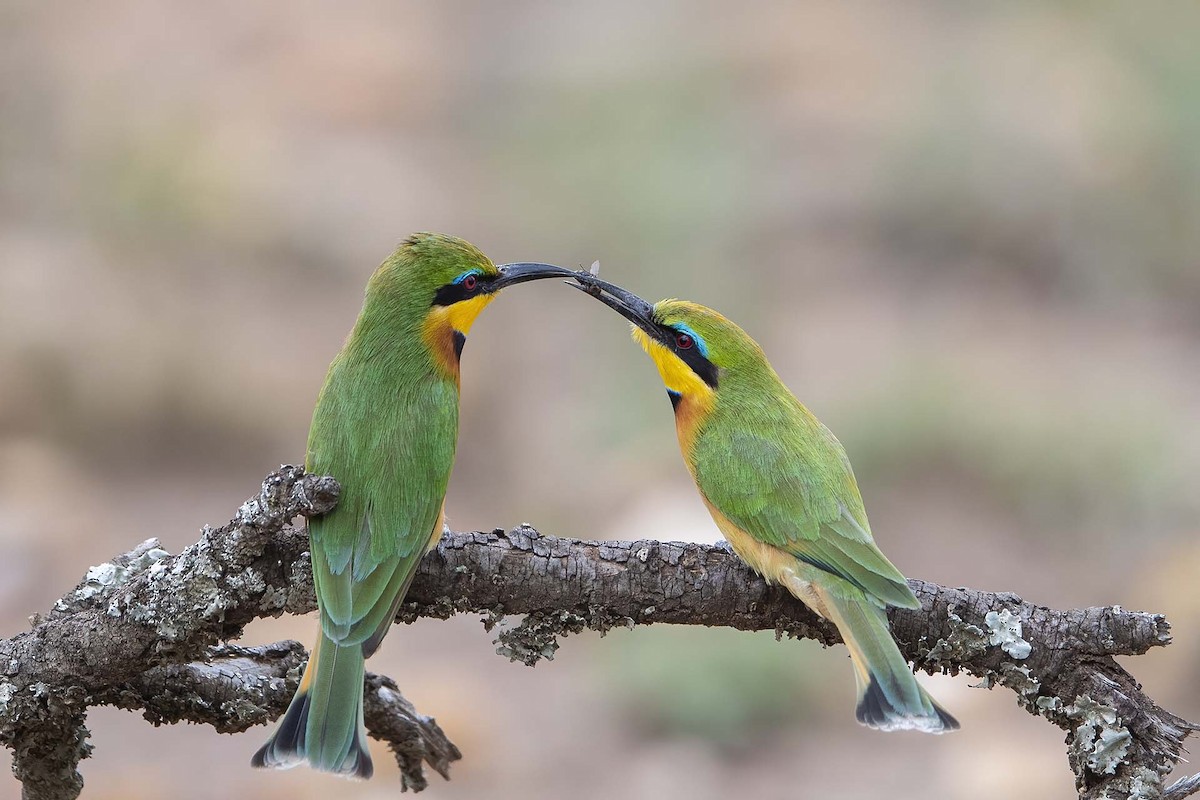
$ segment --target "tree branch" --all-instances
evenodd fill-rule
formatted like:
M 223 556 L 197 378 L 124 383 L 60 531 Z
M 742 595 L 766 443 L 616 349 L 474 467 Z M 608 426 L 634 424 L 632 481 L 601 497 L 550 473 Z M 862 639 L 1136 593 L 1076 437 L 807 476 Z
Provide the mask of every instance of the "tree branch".
M 307 656 L 295 641 L 248 649 L 228 645 L 252 619 L 315 609 L 305 532 L 288 524 L 294 516 L 325 513 L 337 503 L 337 482 L 285 466 L 222 529 L 205 528 L 198 543 L 171 557 L 152 539 L 108 564 L 98 566 L 29 631 L 0 642 L 0 741 L 14 751 L 14 769 L 27 798 L 74 798 L 83 787 L 77 763 L 88 756 L 86 709 L 100 704 L 140 709 L 151 723 L 187 721 L 208 723 L 224 733 L 267 722 L 283 713 Z M 1199 781 L 1179 781 L 1164 794 L 1162 780 L 1179 761 L 1184 739 L 1198 727 L 1158 707 L 1113 657 L 1138 654 L 1170 642 L 1169 625 L 1162 616 L 1112 607 L 1057 611 L 1027 603 L 1020 597 L 909 581 L 923 608 L 891 611 L 891 622 L 902 651 L 920 670 L 971 674 L 1014 691 L 1021 706 L 1066 730 L 1067 755 L 1081 798 L 1182 798 L 1200 790 Z M 497 632 L 498 653 L 527 664 L 552 658 L 564 634 L 659 622 L 731 627 L 836 643 L 837 632 L 784 590 L 766 585 L 725 547 L 651 541 L 593 542 L 548 537 L 524 525 L 509 532 L 449 533 L 423 562 L 398 619 L 482 612 L 490 630 L 507 614 L 525 615 L 520 624 Z M 387 677 L 369 675 L 365 716 L 371 735 L 388 743 L 396 754 L 405 788 L 424 789 L 423 763 L 445 776 L 460 753 L 431 719 L 418 714 Z

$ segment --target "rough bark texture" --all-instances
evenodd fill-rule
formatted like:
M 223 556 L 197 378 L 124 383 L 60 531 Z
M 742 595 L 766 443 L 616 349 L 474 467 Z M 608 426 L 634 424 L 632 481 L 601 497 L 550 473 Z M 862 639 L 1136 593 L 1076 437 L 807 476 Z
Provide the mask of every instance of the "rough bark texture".
M 256 617 L 308 612 L 315 607 L 305 533 L 289 524 L 293 516 L 325 513 L 337 503 L 337 482 L 285 466 L 222 529 L 204 529 L 200 541 L 173 557 L 151 540 L 109 563 L 97 566 L 28 631 L 0 642 L 0 741 L 14 751 L 14 772 L 29 799 L 76 798 L 83 786 L 77 763 L 89 755 L 86 709 L 100 704 L 140 710 L 152 724 L 187 721 L 211 724 L 220 732 L 241 731 L 277 718 L 288 703 L 308 655 L 295 641 L 247 649 L 228 645 Z M 1188 778 L 1164 790 L 1163 779 L 1179 760 L 1184 739 L 1199 728 L 1156 705 L 1113 657 L 1138 654 L 1170 642 L 1169 624 L 1159 615 L 1112 607 L 1057 611 L 1028 603 L 1016 596 L 909 581 L 923 608 L 891 612 L 892 625 L 902 651 L 920 670 L 973 674 L 1015 692 L 1020 705 L 1066 731 L 1067 759 L 1082 798 L 1182 798 L 1200 790 L 1200 781 Z M 529 665 L 553 657 L 564 634 L 653 623 L 695 624 L 761 631 L 838 643 L 837 631 L 784 591 L 764 584 L 725 547 L 651 541 L 589 542 L 544 536 L 524 525 L 509 532 L 448 533 L 423 562 L 398 620 L 482 612 L 490 630 L 507 615 L 524 615 L 520 623 L 497 632 L 497 653 Z M 404 788 L 424 789 L 426 763 L 444 777 L 460 753 L 431 718 L 419 715 L 387 677 L 367 675 L 366 722 L 371 735 L 390 744 L 401 768 Z

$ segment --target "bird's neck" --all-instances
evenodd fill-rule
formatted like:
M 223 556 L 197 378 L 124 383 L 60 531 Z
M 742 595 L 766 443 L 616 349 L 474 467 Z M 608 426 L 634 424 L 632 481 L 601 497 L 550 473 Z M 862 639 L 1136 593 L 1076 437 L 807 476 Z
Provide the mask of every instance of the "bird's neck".
M 364 366 L 369 365 L 399 381 L 448 380 L 458 385 L 458 355 L 461 351 L 461 344 L 448 320 L 434 310 L 409 308 L 399 303 L 374 302 L 368 299 L 343 349 L 346 359 Z
M 676 428 L 681 450 L 687 463 L 691 465 L 691 455 L 697 437 L 716 409 L 717 401 L 716 393 L 704 385 L 702 389 L 683 392 L 668 390 L 674 408 Z
M 436 369 L 444 377 L 454 381 L 456 385 L 460 383 L 460 373 L 459 369 L 461 353 L 466 341 L 466 332 L 458 329 L 447 315 L 438 313 L 435 309 L 427 318 L 421 326 L 421 337 Z
M 495 299 L 493 293 L 457 303 L 448 307 L 432 307 L 421 325 L 422 338 L 434 358 L 434 362 L 444 376 L 458 383 L 460 358 L 467 336 L 480 312 Z
M 701 437 L 721 434 L 735 428 L 764 426 L 783 415 L 802 413 L 811 416 L 772 372 L 760 375 L 726 372 L 717 391 L 704 386 L 704 391 L 684 392 L 674 401 L 677 433 L 685 460 L 692 468 L 697 443 Z

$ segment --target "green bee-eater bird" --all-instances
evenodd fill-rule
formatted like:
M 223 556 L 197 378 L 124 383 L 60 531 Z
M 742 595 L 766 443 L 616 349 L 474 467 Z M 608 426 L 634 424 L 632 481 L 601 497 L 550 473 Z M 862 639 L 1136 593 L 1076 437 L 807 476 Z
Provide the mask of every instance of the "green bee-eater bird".
M 298 690 L 274 735 L 253 757 L 253 766 L 286 768 L 306 762 L 315 769 L 363 778 L 373 774 L 363 720 L 364 659 L 371 656 L 387 633 L 424 553 L 440 540 L 444 517 L 444 500 L 454 457 L 458 430 L 460 353 L 474 320 L 502 288 L 525 281 L 574 274 L 562 268 L 540 263 L 495 264 L 473 245 L 451 236 L 419 232 L 406 240 L 371 276 L 357 322 L 329 369 L 314 412 L 307 445 L 306 471 L 337 477 L 343 490 L 333 512 L 309 521 L 310 548 L 321 629 Z
M 858 688 L 857 720 L 865 725 L 883 730 L 914 729 L 938 734 L 960 725 L 919 686 L 892 638 L 885 607 L 918 608 L 920 604 L 901 574 L 875 545 L 855 478 L 843 446 L 785 386 L 753 339 L 734 323 L 709 308 L 685 301 L 667 300 L 652 305 L 614 285 L 582 273 L 576 277 L 579 286 L 632 321 L 634 336 L 656 364 L 673 405 L 682 455 L 711 514 L 737 555 L 768 581 L 780 584 L 839 629 L 852 657 Z

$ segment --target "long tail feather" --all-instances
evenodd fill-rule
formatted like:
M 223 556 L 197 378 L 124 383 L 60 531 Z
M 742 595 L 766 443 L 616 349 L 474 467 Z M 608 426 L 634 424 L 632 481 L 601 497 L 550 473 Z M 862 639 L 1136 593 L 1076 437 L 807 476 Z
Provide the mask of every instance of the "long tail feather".
M 858 701 L 856 716 L 859 722 L 870 727 L 887 731 L 909 729 L 938 734 L 960 728 L 958 721 L 937 704 L 917 682 L 892 637 L 884 610 L 864 597 L 860 600 L 851 596 L 851 592 L 814 586 L 814 590 L 824 605 L 827 616 L 838 628 L 851 654 L 858 684 Z
M 322 633 L 314 649 L 298 690 L 274 734 L 250 761 L 254 767 L 288 768 L 305 763 L 318 770 L 364 779 L 373 775 L 373 765 L 367 749 L 363 713 L 364 660 L 361 645 L 340 646 Z

